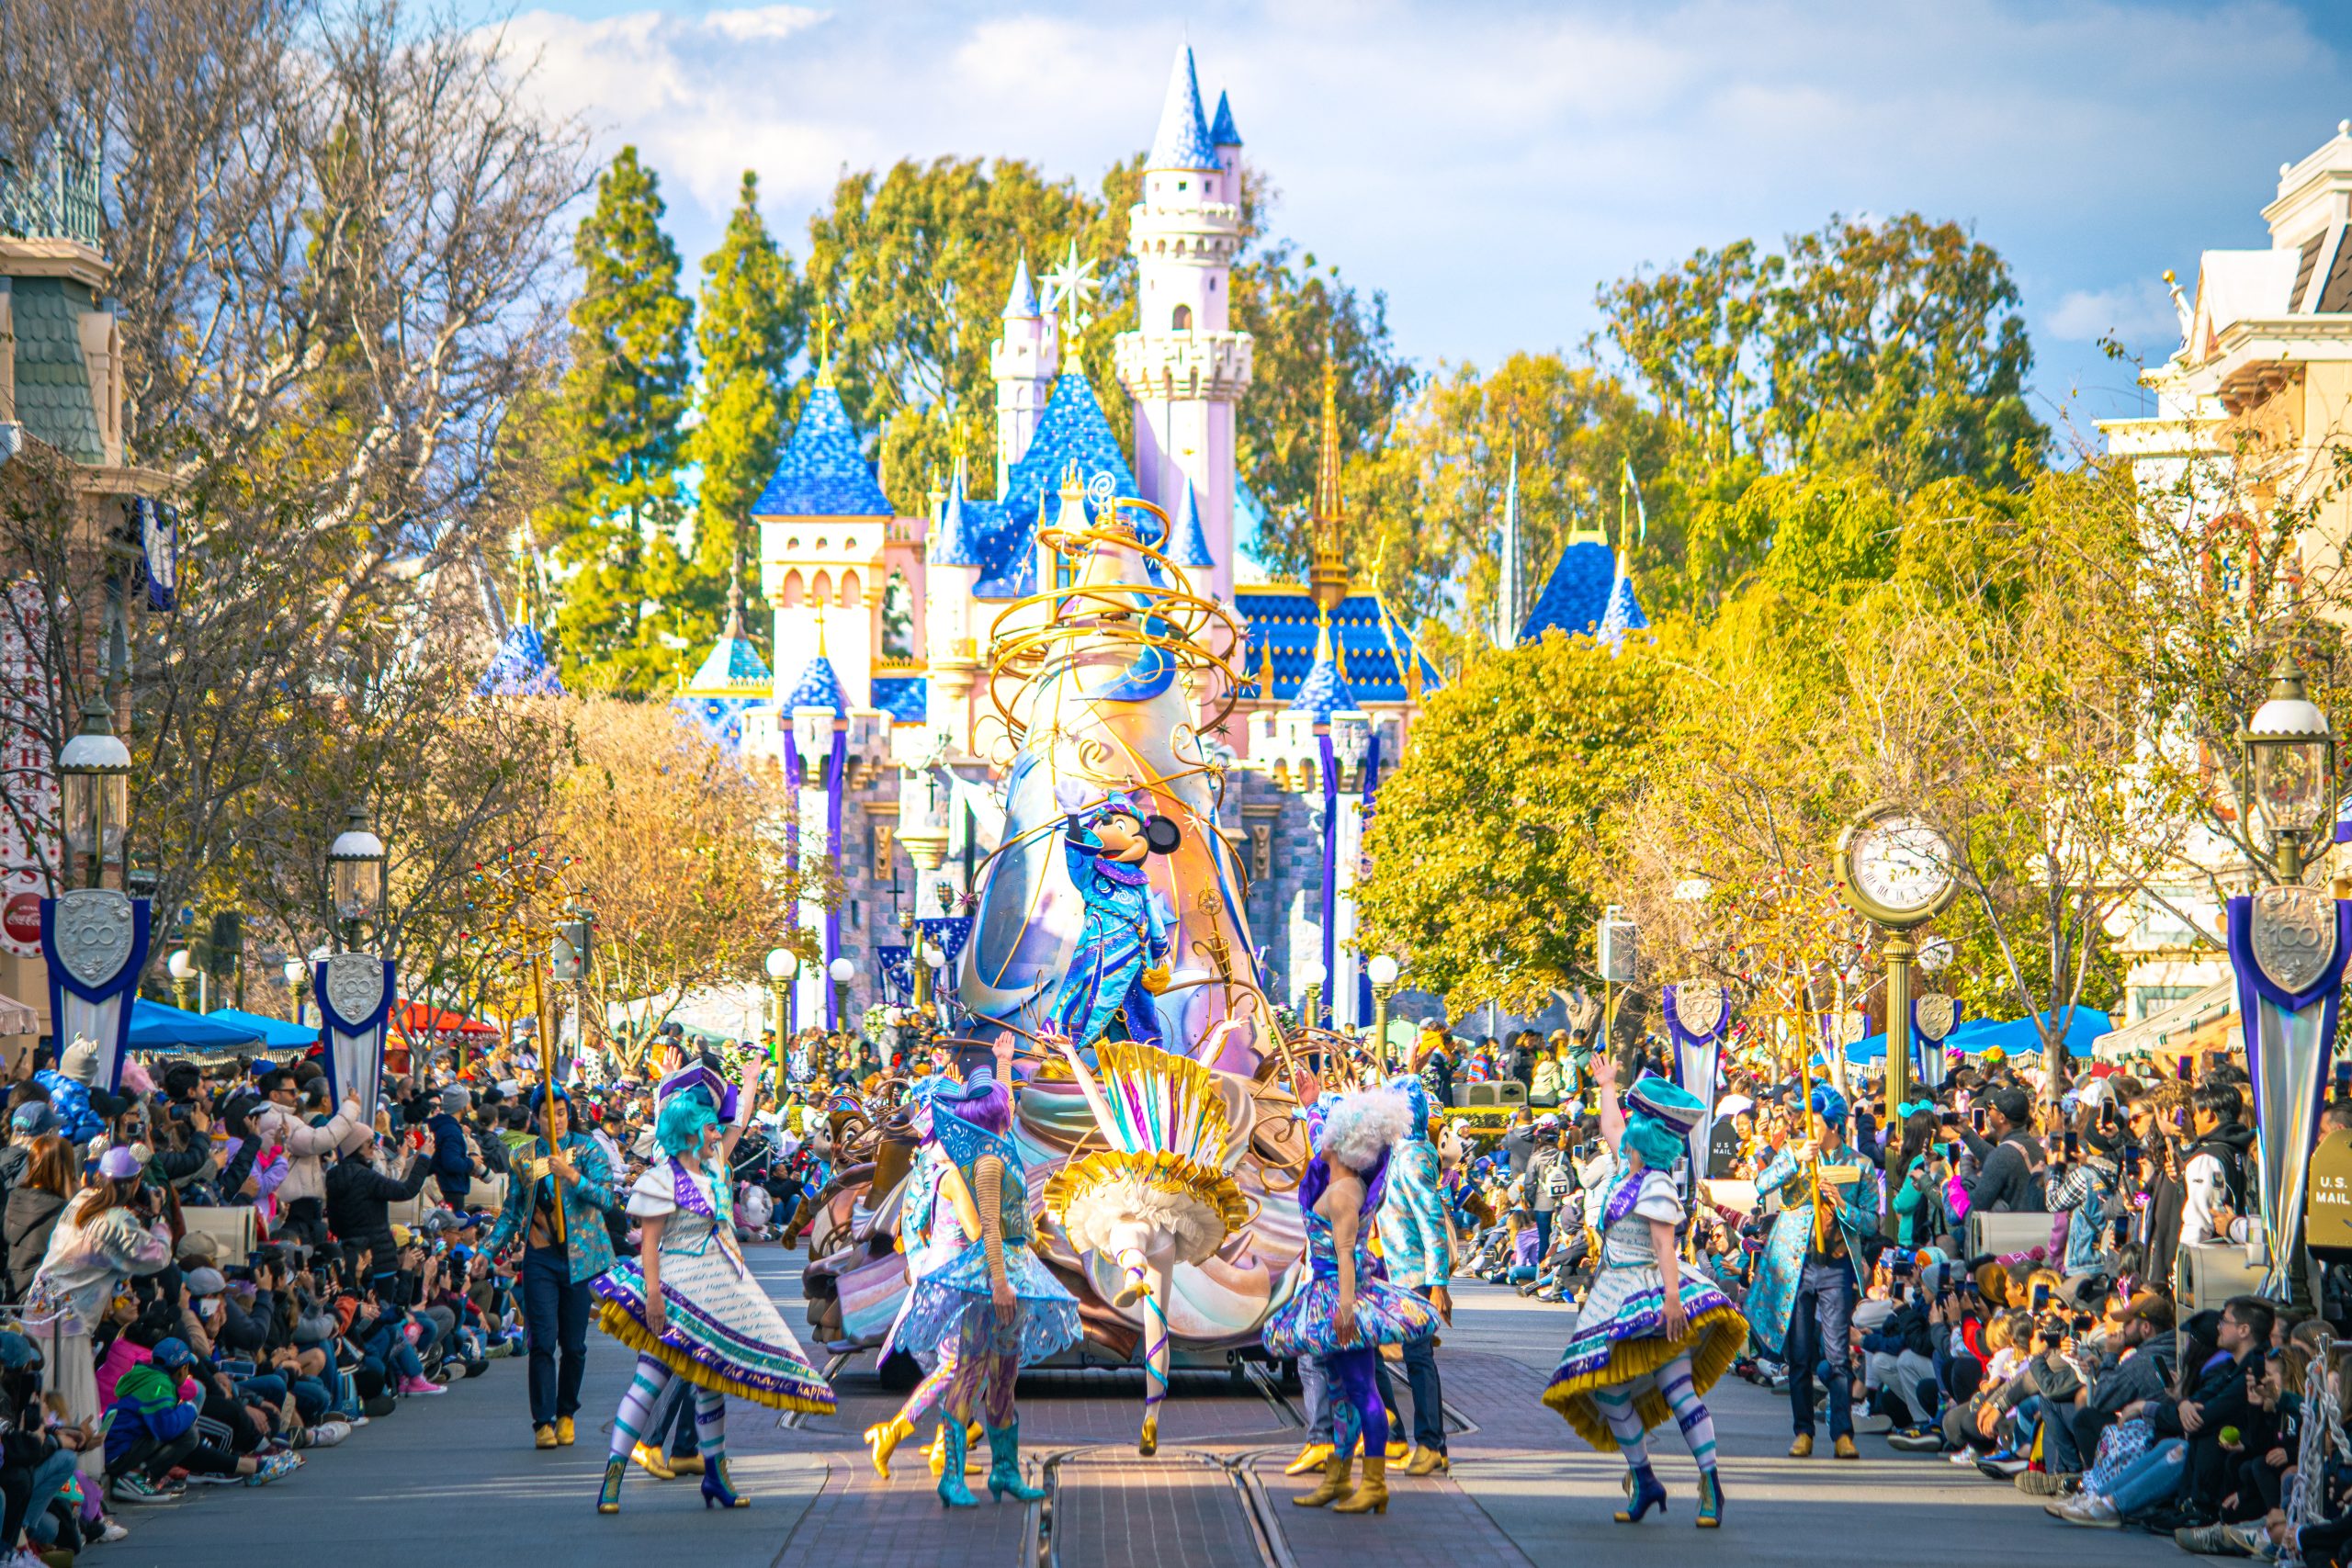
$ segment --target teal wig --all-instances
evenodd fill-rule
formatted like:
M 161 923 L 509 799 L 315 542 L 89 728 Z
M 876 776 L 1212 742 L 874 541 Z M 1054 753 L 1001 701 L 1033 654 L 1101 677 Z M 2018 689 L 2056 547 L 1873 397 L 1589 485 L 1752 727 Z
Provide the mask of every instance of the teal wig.
M 699 1149 L 706 1128 L 718 1124 L 718 1118 L 709 1105 L 698 1095 L 682 1094 L 671 1099 L 662 1109 L 656 1124 L 656 1142 L 666 1156 L 676 1157 Z
M 1628 1118 L 1623 1136 L 1624 1145 L 1639 1154 L 1645 1168 L 1668 1172 L 1689 1151 L 1687 1135 L 1663 1121 L 1645 1114 L 1635 1113 Z

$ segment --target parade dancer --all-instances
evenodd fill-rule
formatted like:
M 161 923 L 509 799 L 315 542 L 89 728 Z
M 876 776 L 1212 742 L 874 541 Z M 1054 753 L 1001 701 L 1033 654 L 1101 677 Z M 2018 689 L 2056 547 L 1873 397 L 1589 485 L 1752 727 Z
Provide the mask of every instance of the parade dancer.
M 1859 1459 L 1852 1433 L 1850 1321 L 1858 1283 L 1854 1262 L 1877 1223 L 1873 1184 L 1864 1180 L 1863 1157 L 1845 1143 L 1848 1101 L 1825 1081 L 1811 1088 L 1812 1140 L 1781 1149 L 1756 1178 L 1758 1195 L 1781 1189 L 1784 1206 L 1772 1229 L 1745 1302 L 1761 1348 L 1787 1364 L 1793 1430 L 1790 1458 L 1808 1458 L 1814 1450 L 1815 1365 L 1826 1365 L 1829 1427 L 1836 1459 Z
M 1635 1523 L 1668 1498 L 1648 1461 L 1646 1429 L 1673 1418 L 1690 1450 L 1700 1474 L 1699 1528 L 1716 1529 L 1724 1507 L 1712 1418 L 1700 1396 L 1731 1366 L 1746 1341 L 1747 1324 L 1712 1281 L 1679 1272 L 1675 1236 L 1687 1213 L 1670 1174 L 1706 1106 L 1695 1097 L 1656 1075 L 1640 1078 L 1619 1105 L 1613 1059 L 1597 1055 L 1591 1068 L 1600 1091 L 1603 1136 L 1619 1156 L 1618 1173 L 1600 1201 L 1600 1269 L 1543 1400 L 1598 1450 L 1622 1451 L 1629 1469 L 1629 1504 L 1614 1515 L 1619 1523 Z
M 1383 1255 L 1390 1281 L 1430 1301 L 1442 1319 L 1451 1322 L 1450 1276 L 1453 1264 L 1453 1242 L 1440 1190 L 1442 1161 L 1430 1136 L 1432 1107 L 1425 1087 L 1416 1075 L 1403 1074 L 1392 1079 L 1389 1087 L 1404 1096 L 1411 1116 L 1410 1125 L 1393 1151 L 1378 1221 Z M 1413 1449 L 1407 1465 L 1408 1475 L 1421 1476 L 1449 1469 L 1442 1417 L 1442 1398 L 1433 1334 L 1404 1344 L 1403 1361 L 1413 1406 Z M 1390 1405 L 1385 1361 L 1378 1363 L 1385 1402 Z
M 942 1174 L 940 1190 L 969 1241 L 955 1259 L 921 1279 L 899 1331 L 899 1344 L 936 1371 L 952 1344 L 952 1371 L 944 1396 L 946 1445 L 937 1489 L 944 1506 L 973 1506 L 977 1502 L 964 1481 L 967 1423 L 978 1413 L 991 1450 L 986 1485 L 992 1497 L 1029 1502 L 1044 1495 L 1021 1481 L 1015 1385 L 1019 1371 L 1074 1342 L 1080 1328 L 1078 1304 L 1034 1253 L 1023 1166 L 1012 1140 L 1011 1042 L 1009 1036 L 998 1043 L 996 1067 L 978 1067 L 961 1088 L 942 1088 L 933 1094 L 933 1132 L 952 1168 Z
M 534 1094 L 540 1134 L 519 1159 L 498 1220 L 482 1245 L 493 1256 L 517 1239 L 525 1244 L 518 1280 L 525 1315 L 530 1413 L 535 1446 L 540 1450 L 571 1446 L 582 1381 L 593 1281 L 612 1267 L 616 1259 L 603 1213 L 619 1206 L 606 1156 L 593 1138 L 571 1129 L 571 1100 L 560 1089 Z
M 776 1409 L 831 1413 L 836 1399 L 749 1269 L 735 1234 L 728 1158 L 743 1123 L 723 1124 L 703 1095 L 680 1094 L 662 1107 L 655 1137 L 664 1156 L 636 1181 L 627 1206 L 642 1229 L 641 1264 L 622 1260 L 596 1282 L 600 1326 L 639 1351 L 635 1377 L 616 1416 L 612 1446 L 598 1503 L 600 1514 L 615 1514 L 631 1451 L 650 1427 L 655 1404 L 674 1376 L 694 1385 L 697 1445 L 704 1463 L 700 1487 L 707 1506 L 739 1507 L 749 1504 L 734 1488 L 725 1454 L 725 1395 L 730 1393 Z M 738 1109 L 750 1107 L 753 1097 L 746 1091 Z
M 1374 1371 L 1382 1345 L 1423 1342 L 1435 1332 L 1438 1317 L 1429 1302 L 1376 1276 L 1366 1223 L 1385 1197 L 1393 1147 L 1408 1134 L 1413 1115 L 1403 1094 L 1381 1088 L 1319 1100 L 1308 1111 L 1308 1127 L 1313 1154 L 1297 1191 L 1308 1242 L 1309 1280 L 1271 1316 L 1262 1336 L 1271 1356 L 1319 1359 L 1332 1393 L 1333 1446 L 1320 1486 L 1292 1500 L 1305 1507 L 1337 1504 L 1337 1513 L 1385 1512 L 1386 1419 Z M 1349 1493 L 1350 1472 L 1360 1438 L 1364 1449 L 1363 1483 Z
M 1145 834 L 1143 812 L 1123 794 L 1114 792 L 1104 803 L 1081 816 L 1085 787 L 1066 781 L 1057 786 L 1057 799 L 1067 818 L 1063 844 L 1069 874 L 1084 904 L 1085 920 L 1051 1010 L 1054 1028 L 1082 1051 L 1102 1037 L 1114 1017 L 1123 1010 L 1128 1038 L 1165 1048 L 1152 997 L 1167 984 L 1168 931 L 1160 905 L 1142 866 L 1152 849 Z
M 903 1346 L 901 1330 L 916 1301 L 921 1281 L 961 1255 L 968 1242 L 954 1206 L 942 1193 L 943 1178 L 955 1168 L 938 1140 L 933 1094 L 952 1081 L 931 1076 L 915 1084 L 908 1092 L 910 1122 L 921 1141 L 899 1204 L 899 1244 L 906 1260 L 910 1287 L 876 1356 L 877 1366 Z M 955 1380 L 957 1349 L 952 1340 L 939 1346 L 937 1359 L 890 1418 L 867 1428 L 865 1435 L 876 1472 L 885 1482 L 890 1478 L 890 1461 L 897 1447 L 917 1430 L 923 1416 L 937 1407 Z M 933 1472 L 943 1471 L 945 1444 L 943 1431 Z

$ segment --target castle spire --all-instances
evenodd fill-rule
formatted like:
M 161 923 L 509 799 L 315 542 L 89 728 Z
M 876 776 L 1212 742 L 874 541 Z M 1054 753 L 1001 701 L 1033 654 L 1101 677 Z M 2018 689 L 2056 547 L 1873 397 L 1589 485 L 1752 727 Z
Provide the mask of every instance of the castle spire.
M 1187 44 L 1181 45 L 1171 68 L 1161 116 L 1145 166 L 1151 170 L 1211 171 L 1220 169 L 1202 108 L 1193 52 Z
M 1002 312 L 1003 319 L 1022 321 L 1036 320 L 1040 315 L 1037 298 L 1027 263 L 1024 246 L 1020 253 L 1007 303 Z
M 820 389 L 832 389 L 835 383 L 831 364 L 831 347 L 833 319 L 830 304 L 820 307 L 819 328 L 819 344 L 816 386 Z
M 1510 648 L 1517 645 L 1523 589 L 1522 585 L 1523 554 L 1518 502 L 1518 468 L 1515 440 L 1510 450 L 1498 554 L 1498 577 L 1493 640 L 1498 648 Z
M 1340 483 L 1341 449 L 1337 405 L 1337 367 L 1327 347 L 1324 378 L 1319 459 L 1313 511 L 1313 553 L 1309 579 L 1310 593 L 1326 621 L 1347 595 L 1349 579 L 1342 553 L 1341 533 L 1344 507 Z

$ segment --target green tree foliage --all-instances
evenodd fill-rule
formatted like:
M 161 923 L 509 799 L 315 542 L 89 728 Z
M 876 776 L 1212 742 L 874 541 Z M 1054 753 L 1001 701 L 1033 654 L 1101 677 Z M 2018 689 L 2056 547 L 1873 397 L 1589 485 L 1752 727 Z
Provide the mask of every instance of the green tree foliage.
M 2022 389 L 2032 362 L 2018 293 L 2004 259 L 1957 224 L 1907 213 L 1876 223 L 1833 217 L 1820 231 L 1792 237 L 1785 254 L 1760 254 L 1750 240 L 1697 253 L 1678 266 L 1622 278 L 1597 292 L 1605 324 L 1594 339 L 1621 358 L 1631 378 L 1681 434 L 1679 466 L 1720 470 L 1746 457 L 1770 468 L 1859 467 L 1899 496 L 1946 476 L 2015 483 L 2046 446 L 2049 433 L 2027 411 Z
M 1077 240 L 1081 259 L 1093 258 L 1105 286 L 1094 307 L 1099 320 L 1083 344 L 1094 386 L 1114 412 L 1123 412 L 1109 377 L 1108 343 L 1123 308 L 1131 311 L 1131 269 L 1124 261 L 1136 174 L 1132 164 L 1114 167 L 1098 195 L 1069 180 L 1049 181 L 1031 164 L 1011 160 L 939 158 L 926 164 L 904 160 L 878 176 L 870 171 L 843 175 L 828 208 L 811 219 L 808 281 L 819 306 L 832 315 L 831 361 L 838 387 L 862 429 L 885 429 L 910 410 L 920 418 L 887 437 L 883 480 L 901 512 L 920 515 L 922 497 L 952 443 L 945 416 L 923 412 L 943 405 L 956 412 L 976 458 L 989 453 L 995 401 L 988 350 L 998 335 L 1017 262 L 1025 250 L 1035 276 Z M 990 484 L 994 464 L 973 462 L 975 489 Z
M 804 344 L 806 308 L 791 261 L 777 246 L 759 211 L 757 175 L 746 170 L 721 245 L 703 262 L 704 281 L 695 332 L 701 356 L 701 422 L 688 438 L 685 450 L 701 469 L 691 576 L 698 603 L 733 578 L 756 597 L 758 574 L 749 514 L 773 469 L 785 435 L 790 392 L 789 367 Z M 696 626 L 688 636 L 698 644 L 705 628 Z
M 557 623 L 567 677 L 588 689 L 642 694 L 660 688 L 679 664 L 680 653 L 662 645 L 661 606 L 686 575 L 675 538 L 683 511 L 678 474 L 690 389 L 686 349 L 693 309 L 679 291 L 680 258 L 661 224 L 665 212 L 655 175 L 626 146 L 596 182 L 596 204 L 573 240 L 582 292 L 571 310 L 571 351 L 556 415 L 568 428 L 571 462 L 559 502 L 544 519 L 568 578 Z
M 1622 472 L 1629 458 L 1637 470 L 1656 472 L 1663 464 L 1669 437 L 1663 421 L 1642 408 L 1615 378 L 1553 354 L 1519 354 L 1486 372 L 1471 363 L 1440 370 L 1403 411 L 1385 443 L 1348 470 L 1350 558 L 1358 574 L 1376 581 L 1392 612 L 1412 622 L 1431 612 L 1449 592 L 1459 592 L 1473 643 L 1486 639 L 1495 623 L 1501 526 L 1513 454 L 1517 456 L 1524 590 L 1518 610 L 1523 616 L 1578 518 L 1618 535 Z M 1652 525 L 1659 524 L 1662 492 L 1649 496 Z
M 1556 635 L 1474 661 L 1457 682 L 1433 694 L 1401 764 L 1385 784 L 1364 843 L 1373 869 L 1357 891 L 1364 949 L 1409 954 L 1413 985 L 1446 995 L 1456 1009 L 1495 999 L 1509 1007 L 1535 1007 L 1589 970 L 1591 919 L 1607 888 L 1617 809 L 1638 781 L 1640 748 L 1651 727 L 1667 667 L 1638 645 L 1620 655 L 1590 640 Z

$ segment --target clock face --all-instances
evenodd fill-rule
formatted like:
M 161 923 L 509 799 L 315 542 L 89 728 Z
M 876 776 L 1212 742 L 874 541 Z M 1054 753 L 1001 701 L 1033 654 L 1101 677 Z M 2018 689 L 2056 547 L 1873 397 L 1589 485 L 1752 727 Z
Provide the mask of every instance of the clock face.
M 1854 886 L 1865 897 L 1898 916 L 1931 910 L 1952 883 L 1948 843 L 1940 833 L 1916 817 L 1896 813 L 1876 818 L 1854 833 L 1848 854 Z

